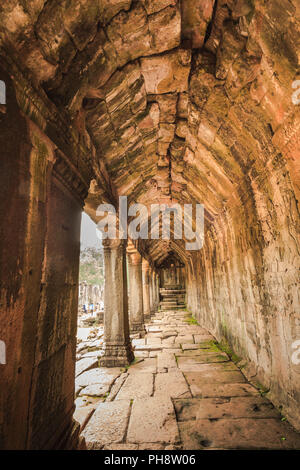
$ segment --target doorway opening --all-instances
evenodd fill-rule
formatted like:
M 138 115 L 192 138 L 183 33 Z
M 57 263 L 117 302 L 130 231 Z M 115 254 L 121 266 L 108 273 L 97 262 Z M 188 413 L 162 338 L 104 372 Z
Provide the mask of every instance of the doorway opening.
M 81 410 L 82 406 L 95 406 L 94 398 L 85 396 L 79 396 L 82 389 L 81 382 L 77 380 L 80 375 L 86 371 L 97 367 L 99 359 L 103 354 L 104 338 L 104 271 L 103 248 L 102 244 L 101 233 L 97 230 L 97 226 L 87 214 L 83 212 L 82 217 L 80 244 L 79 286 L 78 297 L 78 313 L 77 336 L 76 361 L 75 382 L 75 405 L 76 407 L 75 416 L 82 426 L 82 414 Z

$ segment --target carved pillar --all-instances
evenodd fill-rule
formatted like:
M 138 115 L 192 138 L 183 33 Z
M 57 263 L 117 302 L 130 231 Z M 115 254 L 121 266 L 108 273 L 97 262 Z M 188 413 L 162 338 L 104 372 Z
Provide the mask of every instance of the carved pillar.
M 149 268 L 149 264 L 147 260 L 143 259 L 142 263 L 143 287 L 143 301 L 144 321 L 149 323 L 150 319 L 150 289 Z
M 157 306 L 157 310 L 159 309 L 160 303 L 159 287 L 160 277 L 159 273 L 157 273 L 156 276 L 156 282 L 155 286 L 156 292 Z
M 130 281 L 129 282 L 130 287 L 129 291 L 130 313 L 130 331 L 134 333 L 138 333 L 143 337 L 145 333 L 144 321 L 143 306 L 143 291 L 142 268 L 142 260 L 141 255 L 134 249 L 128 250 L 128 269 Z
M 154 283 L 154 278 L 155 272 L 152 268 L 150 271 L 150 313 L 153 314 L 157 311 L 156 304 L 155 292 Z
M 160 309 L 159 308 L 159 274 L 157 273 L 155 273 L 155 286 L 156 302 L 156 310 Z
M 80 426 L 73 422 L 76 348 L 76 341 L 81 211 L 89 186 L 90 176 L 73 131 L 59 123 L 59 112 L 51 122 L 51 133 L 53 138 L 63 134 L 64 149 L 71 157 L 59 151 L 59 142 L 52 142 L 37 125 L 46 121 L 52 109 L 45 96 L 41 97 L 23 80 L 11 82 L 11 75 L 2 70 L 4 62 L 1 56 L 0 75 L 6 84 L 7 105 L 0 110 L 0 136 L 1 160 L 0 185 L 3 189 L 0 204 L 0 295 L 1 299 L 0 338 L 6 345 L 7 364 L 1 364 L 0 382 L 1 398 L 0 449 L 48 449 L 66 447 L 76 441 Z
M 153 271 L 152 276 L 152 281 L 153 297 L 153 304 L 154 312 L 158 311 L 157 310 L 157 301 L 155 285 L 155 278 L 156 274 L 155 271 Z
M 152 269 L 150 266 L 149 273 L 149 296 L 150 312 L 150 316 L 154 314 L 153 294 L 152 281 Z
M 133 361 L 134 357 L 129 335 L 128 305 L 127 288 L 126 259 L 126 240 L 113 239 L 103 239 L 104 255 L 105 277 L 104 306 L 104 321 L 105 351 L 104 355 L 100 360 L 100 365 L 106 367 L 122 367 L 128 365 Z

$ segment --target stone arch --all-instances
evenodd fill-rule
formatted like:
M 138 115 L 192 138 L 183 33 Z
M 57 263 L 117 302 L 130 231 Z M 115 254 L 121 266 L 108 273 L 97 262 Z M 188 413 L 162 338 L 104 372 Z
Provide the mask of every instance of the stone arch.
M 5 421 L 0 440 L 3 448 L 47 448 L 72 446 L 77 438 L 72 419 L 74 386 L 76 296 L 78 264 L 80 215 L 82 207 L 95 219 L 99 203 L 109 203 L 118 208 L 118 196 L 127 196 L 129 203 L 205 204 L 204 248 L 195 253 L 186 253 L 183 240 L 139 240 L 133 245 L 142 257 L 142 287 L 152 301 L 145 306 L 148 316 L 157 301 L 157 272 L 163 261 L 174 251 L 186 266 L 187 306 L 199 321 L 219 339 L 225 339 L 248 364 L 247 373 L 269 387 L 271 398 L 299 428 L 299 375 L 292 365 L 287 345 L 299 338 L 298 270 L 299 266 L 299 105 L 293 97 L 299 76 L 299 8 L 296 0 L 290 0 L 284 9 L 280 0 L 270 2 L 170 0 L 151 2 L 144 0 L 106 2 L 82 0 L 78 9 L 73 2 L 33 2 L 26 9 L 22 2 L 6 2 L 0 13 L 0 85 L 6 93 L 6 104 L 0 94 L 0 142 L 3 153 L 0 187 L 4 189 L 0 202 L 1 264 L 1 338 L 7 346 L 7 361 L 3 376 L 6 384 L 3 399 L 5 409 L 12 400 L 15 406 Z M 120 344 L 109 344 L 111 365 L 119 350 L 130 361 L 125 297 L 115 305 L 121 340 Z M 122 281 L 122 297 L 126 289 L 124 272 L 126 248 L 119 240 L 106 247 L 106 261 L 115 267 Z M 48 403 L 40 416 L 37 412 L 40 403 Z

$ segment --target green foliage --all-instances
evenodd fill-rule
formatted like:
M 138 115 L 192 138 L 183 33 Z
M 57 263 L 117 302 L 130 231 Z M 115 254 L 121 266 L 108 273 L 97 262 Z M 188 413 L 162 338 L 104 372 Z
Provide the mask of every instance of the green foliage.
M 210 346 L 211 349 L 216 352 L 220 352 L 221 351 L 226 353 L 234 363 L 237 363 L 241 361 L 241 358 L 234 353 L 227 342 L 223 339 L 219 344 L 218 342 L 213 340 L 209 342 Z
M 189 316 L 185 316 L 185 322 L 191 325 L 198 325 L 198 323 L 196 319 L 191 315 L 187 315 Z
M 88 285 L 104 285 L 103 258 L 103 253 L 101 249 L 97 249 L 93 247 L 89 247 L 82 251 L 80 255 L 80 259 L 79 282 L 86 281 Z
M 256 380 L 255 383 L 255 385 L 257 388 L 262 397 L 263 397 L 269 392 L 269 388 L 267 388 L 261 384 L 261 383 Z

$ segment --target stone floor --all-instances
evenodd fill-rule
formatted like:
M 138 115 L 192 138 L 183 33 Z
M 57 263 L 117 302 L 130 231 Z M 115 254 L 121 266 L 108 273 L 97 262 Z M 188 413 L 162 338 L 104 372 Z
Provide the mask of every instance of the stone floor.
M 119 369 L 95 368 L 95 361 L 87 366 L 88 370 L 82 367 L 77 370 L 76 387 L 77 396 L 75 417 L 81 424 L 88 449 L 165 450 L 258 449 L 300 449 L 300 434 L 296 433 L 269 401 L 253 386 L 249 384 L 243 374 L 224 352 L 218 351 L 210 342 L 215 339 L 208 331 L 197 325 L 187 323 L 186 311 L 156 313 L 148 327 L 146 337 L 142 339 L 134 339 L 136 362 L 127 369 Z

